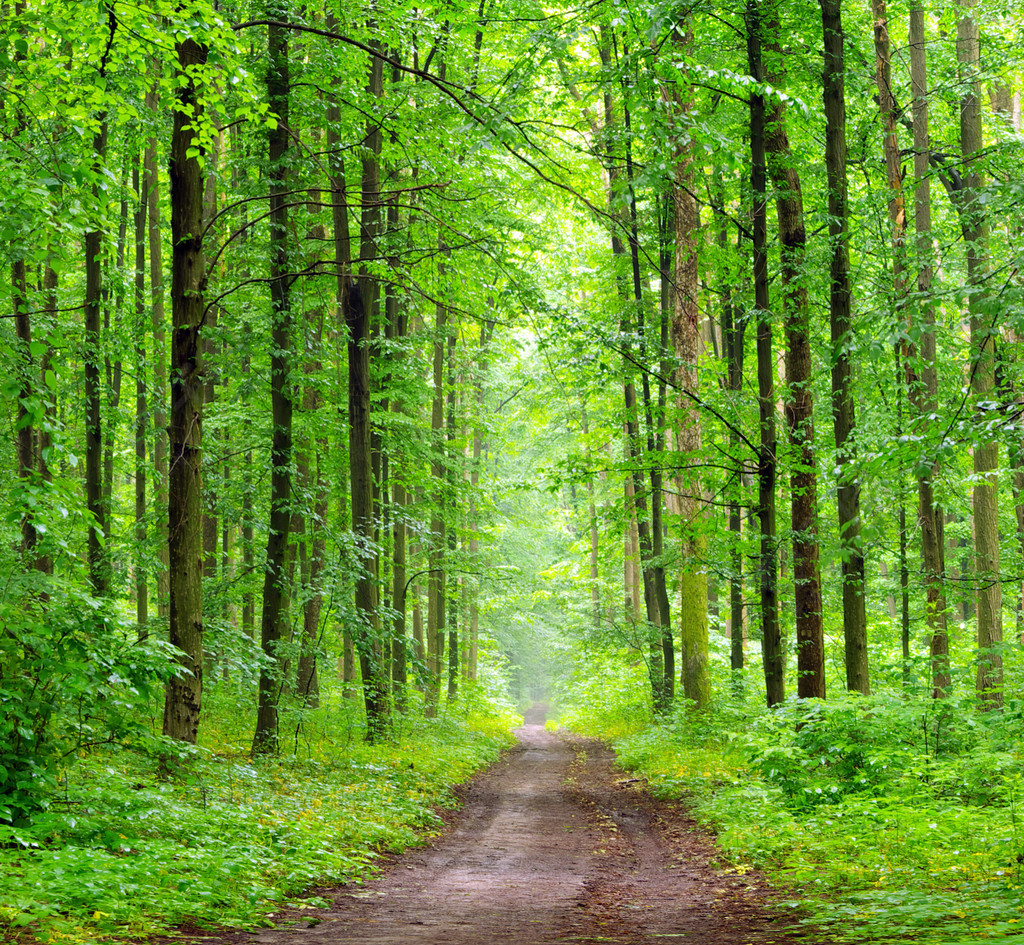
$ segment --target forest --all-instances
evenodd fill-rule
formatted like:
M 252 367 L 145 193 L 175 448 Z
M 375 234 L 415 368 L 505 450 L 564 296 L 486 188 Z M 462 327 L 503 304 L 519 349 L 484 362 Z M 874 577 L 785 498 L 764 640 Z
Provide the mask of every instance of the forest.
M 363 881 L 381 857 L 435 835 L 456 786 L 495 761 L 534 702 L 571 731 L 612 741 L 620 762 L 717 834 L 722 868 L 766 871 L 791 919 L 839 942 L 1024 942 L 1024 774 L 1024 178 L 1022 13 L 996 0 L 749 0 L 731 5 L 598 0 L 579 5 L 506 0 L 438 4 L 277 0 L 3 0 L 0 4 L 0 356 L 3 396 L 0 505 L 0 937 L 24 943 L 146 938 L 182 926 L 251 928 L 324 884 Z

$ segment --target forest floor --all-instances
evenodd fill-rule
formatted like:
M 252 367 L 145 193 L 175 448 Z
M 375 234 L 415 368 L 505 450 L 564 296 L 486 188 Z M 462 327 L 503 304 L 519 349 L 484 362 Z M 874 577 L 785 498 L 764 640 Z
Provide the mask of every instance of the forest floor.
M 782 945 L 806 941 L 770 908 L 770 892 L 757 872 L 740 873 L 716 867 L 714 842 L 676 805 L 659 802 L 614 766 L 614 754 L 599 741 L 546 732 L 542 708 L 537 708 L 517 732 L 519 743 L 497 764 L 463 789 L 461 810 L 451 816 L 447 831 L 428 847 L 410 851 L 391 861 L 379 878 L 366 884 L 317 891 L 333 904 L 323 909 L 282 912 L 275 928 L 258 932 L 201 936 L 205 945 L 464 945 L 578 943 L 637 945 L 675 940 L 710 945 Z

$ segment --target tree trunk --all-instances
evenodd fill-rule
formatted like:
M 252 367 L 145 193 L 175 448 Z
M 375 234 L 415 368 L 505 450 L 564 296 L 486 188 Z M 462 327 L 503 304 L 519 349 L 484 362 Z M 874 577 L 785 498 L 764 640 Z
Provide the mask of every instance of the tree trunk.
M 729 601 L 730 666 L 734 693 L 739 696 L 743 695 L 744 684 L 742 672 L 745 660 L 744 647 L 744 558 L 742 546 L 742 534 L 743 524 L 741 500 L 744 478 L 739 457 L 741 442 L 738 429 L 734 427 L 729 432 L 729 447 L 736 469 L 731 475 L 728 491 L 728 528 L 730 536 L 731 562 L 729 582 Z M 726 286 L 726 296 L 722 312 L 723 346 L 726 356 L 727 372 L 725 384 L 731 396 L 730 404 L 738 405 L 743 378 L 745 319 L 741 319 L 733 297 L 734 286 Z M 720 224 L 720 246 L 724 249 L 727 244 L 727 225 L 724 215 Z M 738 228 L 737 251 L 742 233 Z
M 449 381 L 446 397 L 446 454 L 448 458 L 447 480 L 449 501 L 446 506 L 449 511 L 449 519 L 447 531 L 447 542 L 448 562 L 454 560 L 457 547 L 457 531 L 458 511 L 454 500 L 457 490 L 458 471 L 456 462 L 457 452 L 455 441 L 455 414 L 456 394 L 455 353 L 458 330 L 457 324 L 447 334 L 447 370 Z M 459 670 L 458 603 L 459 596 L 457 590 L 460 582 L 456 579 L 456 593 L 449 594 L 446 616 L 448 642 L 448 675 L 447 698 L 450 703 L 457 698 Z
M 674 380 L 678 391 L 677 409 L 676 446 L 689 466 L 702 451 L 701 416 L 698 408 L 701 325 L 699 269 L 700 221 L 696 198 L 695 141 L 685 130 L 692 107 L 692 88 L 685 73 L 670 99 L 664 90 L 663 99 L 683 131 L 673 135 L 674 177 L 671 212 L 667 211 L 665 234 L 674 229 L 675 246 L 670 335 L 676 364 Z M 706 546 L 706 499 L 700 473 L 694 470 L 674 477 L 678 499 L 673 510 L 679 512 L 681 539 L 679 645 L 680 681 L 684 695 L 698 711 L 707 707 L 711 696 L 708 649 Z M 675 49 L 684 57 L 693 53 L 694 37 L 689 20 L 683 20 L 675 27 Z M 662 272 L 663 286 L 668 273 Z M 667 270 L 667 259 L 661 264 Z
M 392 574 L 392 607 L 395 613 L 392 634 L 392 676 L 396 711 L 405 712 L 407 704 L 408 667 L 408 644 L 406 624 L 407 540 L 406 510 L 407 496 L 404 483 L 396 476 L 392 480 L 393 530 L 392 555 L 393 559 Z
M 140 640 L 146 638 L 148 623 L 148 577 L 146 560 L 147 528 L 146 507 L 147 481 L 146 446 L 148 419 L 146 364 L 147 308 L 145 294 L 146 256 L 146 220 L 147 200 L 141 185 L 138 159 L 133 166 L 133 188 L 140 196 L 134 219 L 135 255 L 134 259 L 135 323 L 134 327 L 136 387 L 135 438 L 135 530 L 136 547 L 134 558 L 137 633 Z
M 988 274 L 988 227 L 985 210 L 978 193 L 983 184 L 981 169 L 983 142 L 982 129 L 979 31 L 973 15 L 976 0 L 959 0 L 962 16 L 957 25 L 957 55 L 965 91 L 960 108 L 960 143 L 964 170 L 961 197 L 961 225 L 966 246 L 970 313 L 971 387 L 977 413 L 983 419 L 994 397 L 996 320 L 986 303 L 986 285 Z M 973 456 L 974 486 L 972 498 L 975 538 L 975 565 L 977 585 L 977 634 L 978 662 L 976 691 L 986 708 L 1001 708 L 1003 700 L 1002 603 L 998 525 L 998 441 L 986 438 L 974 445 Z
M 829 234 L 831 245 L 830 280 L 830 318 L 832 353 L 832 389 L 833 423 L 837 454 L 838 480 L 838 514 L 842 561 L 843 612 L 847 689 L 868 694 L 870 690 L 868 662 L 865 593 L 865 567 L 860 514 L 860 486 L 852 466 L 854 446 L 855 410 L 852 357 L 850 347 L 852 329 L 848 221 L 846 123 L 843 35 L 840 0 L 820 0 L 824 40 L 823 100 L 826 119 L 825 159 L 829 193 L 828 206 Z
M 812 359 L 807 284 L 806 232 L 800 178 L 790 149 L 785 121 L 785 104 L 775 97 L 767 118 L 765 142 L 767 167 L 775 189 L 780 248 L 782 305 L 786 327 L 785 386 L 785 410 L 789 441 L 793 454 L 790 478 L 792 540 L 797 659 L 798 697 L 825 699 L 825 662 L 817 516 L 817 475 L 813 422 Z M 772 9 L 767 27 L 773 37 L 766 44 L 777 61 L 781 61 L 780 32 L 777 10 Z M 766 71 L 770 82 L 777 86 L 782 82 L 773 69 Z
M 108 529 L 102 486 L 102 452 L 103 442 L 101 412 L 100 366 L 102 358 L 101 331 L 104 296 L 102 278 L 103 256 L 103 235 L 97 218 L 84 238 L 85 264 L 86 271 L 84 345 L 84 379 L 86 446 L 86 493 L 89 531 L 87 544 L 90 581 L 94 595 L 101 597 L 108 595 L 110 579 L 106 540 Z M 94 172 L 98 175 L 106 156 L 107 134 L 107 118 L 104 114 L 100 119 L 100 128 L 93 140 Z M 93 211 L 99 217 L 100 193 L 98 183 L 92 187 Z
M 18 476 L 27 487 L 36 473 L 36 431 L 27 407 L 36 393 L 32 347 L 32 338 L 24 248 L 16 237 L 11 242 L 11 293 L 15 330 L 20 349 L 19 366 L 20 379 L 18 395 L 16 450 Z M 28 557 L 32 555 L 38 540 L 38 534 L 28 507 L 24 506 L 21 516 L 22 550 Z M 25 116 L 19 101 L 15 106 L 14 135 L 19 147 L 26 147 L 21 140 L 26 130 Z M 26 32 L 24 20 L 25 2 L 17 2 L 14 6 L 18 34 L 23 40 Z M 14 61 L 19 69 L 23 68 L 27 55 L 23 47 L 15 46 Z M 6 4 L 3 12 L 6 18 Z
M 444 487 L 445 475 L 444 403 L 444 342 L 447 332 L 447 306 L 438 301 L 435 312 L 435 334 L 433 344 L 433 387 L 431 421 L 431 440 L 433 452 L 431 471 L 434 488 L 427 591 L 428 597 L 426 644 L 425 713 L 428 717 L 436 716 L 444 649 L 444 632 L 446 624 L 446 593 L 445 554 L 447 548 Z M 439 259 L 439 279 L 443 286 L 446 270 L 443 252 Z
M 763 94 L 752 89 L 750 95 L 750 130 L 752 165 L 753 266 L 757 328 L 758 399 L 760 422 L 760 450 L 758 458 L 758 514 L 760 526 L 760 588 L 762 619 L 762 647 L 767 703 L 772 706 L 784 701 L 785 665 L 777 598 L 776 499 L 775 495 L 776 455 L 774 368 L 767 263 L 765 104 Z M 764 83 L 762 59 L 762 28 L 758 0 L 748 0 L 746 10 L 748 60 L 750 72 L 756 83 Z
M 361 670 L 367 725 L 366 738 L 371 743 L 387 736 L 391 725 L 389 699 L 390 659 L 385 659 L 378 611 L 377 559 L 372 447 L 371 384 L 369 365 L 372 314 L 377 306 L 378 284 L 364 264 L 380 255 L 377 243 L 381 230 L 380 175 L 381 130 L 376 118 L 370 117 L 366 126 L 365 153 L 362 163 L 362 208 L 360 257 L 362 261 L 358 281 L 351 285 L 345 299 L 345 315 L 348 331 L 351 506 L 353 531 L 363 555 L 356 581 L 355 602 L 359 618 L 354 640 Z M 380 55 L 372 55 L 370 60 L 367 90 L 371 97 L 379 99 L 383 94 L 383 65 Z M 378 42 L 372 41 L 373 50 L 380 52 Z
M 627 411 L 627 422 L 635 423 L 631 441 L 634 458 L 638 465 L 635 475 L 638 512 L 646 490 L 642 469 L 643 464 L 649 465 L 650 518 L 638 516 L 644 586 L 645 607 L 650 633 L 652 688 L 655 711 L 668 712 L 674 697 L 674 645 L 665 572 L 662 562 L 662 478 L 659 463 L 659 444 L 664 438 L 664 397 L 656 416 L 651 393 L 648 366 L 650 362 L 646 325 L 647 304 L 644 297 L 640 263 L 638 220 L 637 216 L 632 148 L 632 121 L 629 98 L 628 72 L 624 70 L 622 82 L 627 196 L 629 213 L 628 240 L 632 275 L 633 303 L 636 321 L 637 357 L 640 367 L 642 410 Z M 645 436 L 640 438 L 639 425 L 642 418 Z M 624 42 L 623 55 L 628 59 L 628 51 Z M 663 355 L 659 360 L 662 365 L 666 363 Z M 666 321 L 659 318 L 659 326 Z
M 115 447 L 118 432 L 123 370 L 120 341 L 127 277 L 125 265 L 129 210 L 128 199 L 128 171 L 129 157 L 125 148 L 121 179 L 122 195 L 119 208 L 119 223 L 114 270 L 117 274 L 118 286 L 111 303 L 111 292 L 105 285 L 101 293 L 103 300 L 104 371 L 107 397 L 107 407 L 101 452 L 102 478 L 101 490 L 106 532 L 104 540 L 104 553 L 107 563 L 109 581 L 113 576 L 112 524 L 113 518 L 113 486 L 115 467 Z M 113 313 L 114 319 L 113 327 L 111 317 Z
M 897 134 L 898 109 L 891 88 L 890 46 L 886 0 L 871 0 L 874 23 L 874 42 L 876 54 L 876 76 L 889 194 L 889 212 L 893 258 L 893 309 L 899 316 L 908 306 L 907 267 L 905 238 L 907 222 L 901 160 Z M 909 678 L 910 638 L 909 592 L 909 568 L 907 556 L 905 471 L 901 467 L 898 472 L 897 492 L 899 535 L 899 564 L 901 595 L 901 640 L 903 652 L 905 685 Z M 911 358 L 914 354 L 911 343 L 896 342 L 895 351 L 897 391 L 905 378 L 909 383 L 912 378 Z M 903 438 L 903 399 L 901 394 L 897 402 L 897 438 Z M 907 359 L 906 371 L 900 357 Z M 908 329 L 913 326 L 908 312 Z
M 287 26 L 270 25 L 269 33 L 267 81 L 269 106 L 278 123 L 269 133 L 270 210 L 269 214 L 271 330 L 270 373 L 272 422 L 270 505 L 261 613 L 261 646 L 264 657 L 260 674 L 257 718 L 253 742 L 253 754 L 276 754 L 278 750 L 278 707 L 283 675 L 281 641 L 285 635 L 287 600 L 287 554 L 290 525 L 293 403 L 289 376 L 292 363 L 292 322 L 288 246 L 288 161 L 291 139 L 289 121 L 290 67 Z
M 302 610 L 303 620 L 301 647 L 298 661 L 296 683 L 298 695 L 306 706 L 314 708 L 320 705 L 320 689 L 317 662 L 323 594 L 322 580 L 326 551 L 325 527 L 328 505 L 328 485 L 323 473 L 322 465 L 327 443 L 321 438 L 308 437 L 304 444 L 298 469 L 301 488 L 304 493 L 313 497 L 312 515 L 307 515 L 303 553 L 305 557 L 302 580 L 303 590 Z M 303 410 L 314 429 L 317 425 L 317 412 L 322 404 L 319 392 L 314 383 L 307 383 L 303 393 Z M 305 364 L 306 377 L 314 377 L 321 369 L 320 361 L 313 357 Z M 318 335 L 323 316 L 323 311 L 313 313 L 309 330 Z M 320 226 L 313 238 L 323 242 L 326 234 Z M 319 347 L 319 340 L 312 344 Z
M 164 735 L 195 744 L 200 718 L 203 664 L 202 562 L 201 527 L 202 412 L 201 327 L 205 310 L 204 290 L 206 275 L 202 226 L 204 180 L 200 146 L 194 129 L 201 119 L 202 105 L 194 80 L 195 70 L 206 62 L 207 48 L 188 38 L 176 44 L 179 82 L 170 155 L 172 254 L 172 282 L 171 293 L 173 332 L 171 373 L 169 518 L 170 606 L 170 643 L 178 648 L 181 672 L 167 683 L 163 731 Z
M 11 285 L 15 327 L 21 354 L 19 369 L 21 375 L 18 400 L 16 449 L 18 470 L 17 475 L 27 486 L 34 477 L 36 470 L 36 456 L 35 429 L 26 406 L 34 396 L 35 390 L 32 350 L 32 337 L 25 263 L 23 259 L 16 259 L 11 265 Z M 37 530 L 26 506 L 21 515 L 22 551 L 31 556 L 34 552 L 38 538 Z M 19 251 L 12 245 L 12 251 Z
M 154 468 L 153 503 L 158 512 L 156 517 L 158 557 L 160 564 L 157 571 L 157 613 L 162 618 L 168 617 L 170 586 L 168 523 L 165 511 L 168 507 L 168 420 L 165 406 L 167 398 L 167 355 L 165 333 L 164 292 L 159 177 L 157 167 L 157 139 L 150 137 L 144 155 L 144 189 L 147 201 L 152 340 L 153 356 L 153 383 L 151 397 L 153 408 L 153 464 Z M 157 93 L 152 89 L 147 95 L 147 104 L 154 112 L 157 107 Z

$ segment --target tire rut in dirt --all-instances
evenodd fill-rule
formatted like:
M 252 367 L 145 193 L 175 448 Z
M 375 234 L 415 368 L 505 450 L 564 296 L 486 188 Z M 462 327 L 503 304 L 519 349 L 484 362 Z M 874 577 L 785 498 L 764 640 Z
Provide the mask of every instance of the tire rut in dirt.
M 223 937 L 224 945 L 538 945 L 611 942 L 623 945 L 688 941 L 705 945 L 762 945 L 791 942 L 763 905 L 763 884 L 755 877 L 716 873 L 710 866 L 714 845 L 672 806 L 661 805 L 615 770 L 613 754 L 599 742 L 554 736 L 537 723 L 518 729 L 519 745 L 465 791 L 464 804 L 451 829 L 429 847 L 397 857 L 382 878 L 362 886 L 330 890 L 331 908 L 283 914 L 281 927 L 252 935 Z
M 630 945 L 676 941 L 715 945 L 783 945 L 800 941 L 766 905 L 767 886 L 758 873 L 737 874 L 714 868 L 715 844 L 678 806 L 655 800 L 645 791 L 643 781 L 616 773 L 613 753 L 599 741 L 577 739 L 571 742 L 585 763 L 574 766 L 573 797 L 604 830 L 606 839 L 586 891 L 575 927 L 566 930 L 565 940 L 614 942 Z

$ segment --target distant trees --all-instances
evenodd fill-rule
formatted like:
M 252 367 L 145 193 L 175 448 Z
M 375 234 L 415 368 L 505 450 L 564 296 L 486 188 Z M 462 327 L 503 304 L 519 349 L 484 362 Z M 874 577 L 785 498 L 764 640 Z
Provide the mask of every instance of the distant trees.
M 8 530 L 5 572 L 25 579 L 39 629 L 44 612 L 135 612 L 130 644 L 172 648 L 159 665 L 166 736 L 189 742 L 199 739 L 204 687 L 232 684 L 253 709 L 255 753 L 278 751 L 281 713 L 312 713 L 337 661 L 349 691 L 362 692 L 368 738 L 389 738 L 394 712 L 439 713 L 490 660 L 513 680 L 540 662 L 534 622 L 557 624 L 568 648 L 619 648 L 644 667 L 652 707 L 665 714 L 680 695 L 701 710 L 713 701 L 728 662 L 740 690 L 748 650 L 760 647 L 766 701 L 822 696 L 834 665 L 847 688 L 865 693 L 894 658 L 909 686 L 927 659 L 928 687 L 941 696 L 956 685 L 949 600 L 976 600 L 975 690 L 994 708 L 1003 684 L 1002 584 L 1024 572 L 1003 479 L 1019 466 L 1016 241 L 1020 212 L 1004 106 L 1020 70 L 988 13 L 966 2 L 953 14 L 914 3 L 907 23 L 893 21 L 881 0 L 858 7 L 822 0 L 813 17 L 782 2 L 688 13 L 628 6 L 587 10 L 582 32 L 556 15 L 497 17 L 488 5 L 352 10 L 274 2 L 113 4 L 41 0 L 3 4 L 1 155 L 9 183 L 1 229 L 9 480 L 0 490 Z M 901 576 L 900 653 L 892 657 L 882 564 Z M 975 548 L 955 584 L 943 558 L 952 533 Z M 549 542 L 513 542 L 518 514 L 546 527 Z M 916 514 L 898 513 L 911 482 L 917 485 Z M 824 404 L 831 405 L 832 440 L 821 437 Z M 28 636 L 14 647 L 33 666 Z M 542 512 L 536 482 L 557 508 Z

